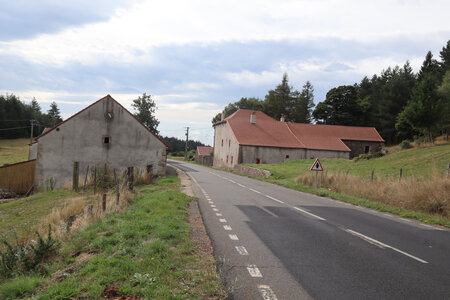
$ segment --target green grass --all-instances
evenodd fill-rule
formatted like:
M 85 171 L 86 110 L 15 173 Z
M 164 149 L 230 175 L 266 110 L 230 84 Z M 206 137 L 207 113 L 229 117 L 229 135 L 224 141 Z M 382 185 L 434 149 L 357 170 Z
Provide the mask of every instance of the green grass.
M 16 299 L 30 293 L 38 287 L 38 285 L 44 280 L 40 277 L 36 276 L 21 276 L 13 280 L 10 280 L 0 284 L 0 299 Z
M 383 157 L 367 160 L 360 160 L 358 161 L 342 159 L 320 159 L 324 170 L 334 173 L 346 173 L 368 178 L 371 174 L 373 169 L 376 178 L 387 178 L 389 177 L 398 178 L 399 174 L 399 169 L 403 168 L 403 177 L 414 176 L 420 178 L 431 176 L 433 172 L 437 172 L 443 176 L 445 175 L 447 164 L 450 163 L 450 144 L 423 148 L 415 148 L 397 152 Z M 267 164 L 261 165 L 251 164 L 248 166 L 269 170 L 274 178 L 283 179 L 294 180 L 298 175 L 308 173 L 310 168 L 315 159 L 307 159 L 277 164 Z
M 28 145 L 30 140 L 22 138 L 23 139 L 0 139 L 0 167 L 4 164 L 10 164 L 28 160 L 29 147 Z
M 16 237 L 25 236 L 34 233 L 41 220 L 48 216 L 54 207 L 58 207 L 65 200 L 77 194 L 73 192 L 61 190 L 61 191 L 44 192 L 38 193 L 26 198 L 17 199 L 6 203 L 0 204 L 0 240 L 5 240 L 9 242 L 14 242 Z
M 173 176 L 159 179 L 156 184 L 141 188 L 134 201 L 125 213 L 113 214 L 102 220 L 90 225 L 71 239 L 62 251 L 62 256 L 56 264 L 62 269 L 75 261 L 74 253 L 85 253 L 93 250 L 97 252 L 88 262 L 76 266 L 74 272 L 68 273 L 62 282 L 48 282 L 42 285 L 36 298 L 41 299 L 92 298 L 100 298 L 106 286 L 116 288 L 120 294 L 140 295 L 147 299 L 192 299 L 221 298 L 225 297 L 221 282 L 215 272 L 213 261 L 200 258 L 195 252 L 189 236 L 190 228 L 187 223 L 187 208 L 193 199 L 179 192 L 179 180 Z

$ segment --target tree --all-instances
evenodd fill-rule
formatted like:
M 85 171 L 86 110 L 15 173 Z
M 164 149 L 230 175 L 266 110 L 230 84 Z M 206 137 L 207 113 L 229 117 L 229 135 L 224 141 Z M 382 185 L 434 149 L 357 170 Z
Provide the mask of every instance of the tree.
M 264 106 L 264 112 L 270 116 L 276 119 L 280 119 L 281 115 L 285 115 L 285 120 L 293 122 L 295 118 L 294 99 L 292 93 L 293 87 L 289 86 L 288 77 L 287 73 L 284 73 L 283 76 L 282 81 L 274 90 L 270 90 L 265 97 Z
M 444 46 L 440 52 L 441 63 L 440 64 L 442 69 L 444 73 L 449 70 L 450 70 L 450 40 L 448 40 L 446 46 Z
M 435 76 L 440 79 L 442 74 L 440 66 L 438 61 L 434 59 L 431 51 L 429 51 L 426 56 L 424 61 L 418 74 L 418 78 L 419 82 L 421 80 L 427 75 Z
M 357 91 L 355 86 L 345 85 L 334 88 L 329 91 L 326 96 L 326 100 L 318 104 L 313 112 L 313 116 L 317 123 L 333 125 L 360 125 L 362 118 L 362 110 L 357 97 Z
M 438 93 L 441 97 L 442 105 L 441 103 L 442 111 L 441 110 L 442 117 L 439 126 L 444 133 L 445 135 L 446 140 L 448 140 L 449 133 L 450 129 L 450 68 L 445 74 L 443 78 L 442 82 L 438 89 Z
M 302 90 L 298 98 L 295 99 L 295 113 L 294 122 L 301 123 L 311 123 L 312 119 L 312 110 L 314 106 L 314 87 L 308 80 L 303 86 Z
M 441 120 L 441 102 L 437 90 L 437 81 L 433 74 L 425 74 L 414 89 L 412 93 L 412 97 L 404 109 L 399 115 L 396 127 L 398 129 L 406 123 L 415 129 L 427 133 L 429 142 L 433 143 L 432 130 Z
M 160 134 L 157 128 L 160 122 L 156 119 L 155 112 L 157 107 L 154 101 L 151 97 L 152 96 L 145 93 L 141 96 L 134 100 L 132 106 L 135 111 L 138 111 L 134 115 L 142 122 L 151 130 L 156 134 Z
M 225 118 L 229 116 L 235 112 L 239 109 L 247 109 L 259 111 L 263 111 L 264 105 L 263 101 L 258 98 L 244 98 L 246 97 L 242 98 L 238 101 L 237 102 L 228 104 L 223 110 Z M 221 119 L 221 113 L 218 113 L 212 120 L 212 124 L 214 124 L 220 121 Z
M 50 109 L 47 112 L 47 125 L 51 127 L 52 127 L 62 122 L 62 118 L 61 118 L 59 109 L 56 103 L 56 102 L 53 101 L 50 105 Z

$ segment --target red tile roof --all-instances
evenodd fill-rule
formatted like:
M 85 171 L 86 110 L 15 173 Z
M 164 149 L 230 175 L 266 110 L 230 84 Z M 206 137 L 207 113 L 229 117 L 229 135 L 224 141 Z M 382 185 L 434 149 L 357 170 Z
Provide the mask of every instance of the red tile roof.
M 326 125 L 291 123 L 281 122 L 274 119 L 259 111 L 255 112 L 250 110 L 240 109 L 232 115 L 228 117 L 222 122 L 216 123 L 216 125 L 226 122 L 230 127 L 238 143 L 242 145 L 263 146 L 287 148 L 300 148 L 341 151 L 351 151 L 344 143 L 343 140 L 385 142 L 378 133 L 376 129 L 372 127 L 360 127 L 348 126 Z M 256 117 L 256 124 L 250 124 L 250 116 L 253 112 Z
M 213 147 L 197 146 L 197 154 L 200 156 L 209 156 L 211 152 L 212 152 L 214 148 Z
M 168 148 L 169 148 L 168 144 L 166 143 L 158 136 L 152 131 L 141 121 L 135 116 L 131 113 L 123 106 L 111 96 L 109 94 L 104 97 L 96 101 L 90 105 L 63 121 L 51 128 L 45 128 L 49 130 L 45 130 L 38 136 L 34 139 L 36 140 L 52 131 L 58 127 L 62 124 L 65 123 L 71 119 L 75 117 L 82 112 L 88 109 L 99 102 L 108 98 L 112 99 L 112 100 L 122 108 L 144 127 L 146 130 L 152 134 L 159 140 Z

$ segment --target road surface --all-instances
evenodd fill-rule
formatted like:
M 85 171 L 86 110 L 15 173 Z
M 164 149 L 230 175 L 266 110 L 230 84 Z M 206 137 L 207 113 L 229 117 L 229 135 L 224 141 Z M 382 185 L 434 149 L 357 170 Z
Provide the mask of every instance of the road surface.
M 214 247 L 214 254 L 232 299 L 450 299 L 450 230 L 437 227 L 325 198 L 300 192 L 230 173 L 187 163 L 172 161 L 168 162 L 183 170 L 191 177 L 205 225 Z

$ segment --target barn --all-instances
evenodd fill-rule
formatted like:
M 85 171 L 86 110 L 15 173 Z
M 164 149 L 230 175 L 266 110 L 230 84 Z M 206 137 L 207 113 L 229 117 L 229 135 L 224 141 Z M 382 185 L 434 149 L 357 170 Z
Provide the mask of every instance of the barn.
M 166 156 L 167 144 L 155 134 L 111 96 L 107 95 L 59 124 L 43 132 L 30 147 L 30 159 L 36 159 L 34 182 L 35 186 L 40 189 L 47 189 L 50 181 L 52 186 L 57 189 L 63 187 L 72 186 L 74 163 L 77 163 L 81 178 L 91 168 L 98 166 L 107 166 L 120 174 L 129 167 L 152 175 L 165 174 L 166 166 Z
M 213 125 L 215 134 L 214 141 L 214 157 L 213 166 L 232 169 L 236 164 L 251 163 L 279 163 L 293 160 L 315 158 L 343 158 L 350 159 L 363 153 L 376 153 L 381 151 L 384 146 L 384 141 L 375 128 L 371 127 L 365 127 L 307 124 L 285 122 L 282 117 L 280 122 L 259 111 L 240 109 L 230 116 L 218 122 Z

